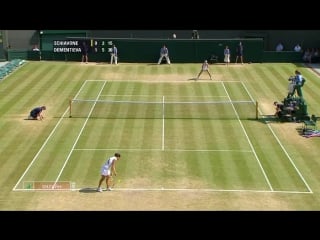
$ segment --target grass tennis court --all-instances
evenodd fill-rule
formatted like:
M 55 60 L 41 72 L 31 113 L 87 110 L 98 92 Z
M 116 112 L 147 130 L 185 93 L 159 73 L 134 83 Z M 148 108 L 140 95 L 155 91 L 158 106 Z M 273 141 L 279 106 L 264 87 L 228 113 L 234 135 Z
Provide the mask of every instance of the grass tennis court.
M 285 123 L 276 121 L 271 117 L 275 110 L 272 102 L 284 99 L 287 93 L 288 78 L 298 67 L 307 80 L 303 90 L 309 113 L 319 115 L 317 94 L 320 89 L 319 76 L 306 67 L 292 64 L 279 64 L 211 65 L 212 81 L 204 73 L 199 81 L 194 80 L 200 68 L 200 64 L 177 64 L 167 65 L 122 63 L 116 66 L 107 64 L 64 62 L 28 62 L 0 83 L 2 99 L 0 104 L 1 114 L 1 160 L 2 188 L 0 209 L 31 210 L 200 210 L 290 210 L 319 209 L 318 182 L 319 165 L 317 158 L 318 138 L 306 139 L 298 134 L 302 123 Z M 117 166 L 114 191 L 99 193 L 95 191 L 98 183 L 100 168 L 106 157 L 110 156 L 119 151 L 122 156 Z M 30 110 L 36 105 L 47 105 L 44 121 L 25 120 Z

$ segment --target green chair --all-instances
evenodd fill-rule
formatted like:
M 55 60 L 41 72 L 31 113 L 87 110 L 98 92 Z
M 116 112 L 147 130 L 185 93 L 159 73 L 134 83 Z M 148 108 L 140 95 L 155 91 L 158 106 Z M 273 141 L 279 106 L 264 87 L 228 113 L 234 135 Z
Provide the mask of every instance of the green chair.
M 303 123 L 303 132 L 307 131 L 308 130 L 316 130 L 317 128 L 317 120 L 318 118 L 313 114 L 309 120 L 304 120 Z

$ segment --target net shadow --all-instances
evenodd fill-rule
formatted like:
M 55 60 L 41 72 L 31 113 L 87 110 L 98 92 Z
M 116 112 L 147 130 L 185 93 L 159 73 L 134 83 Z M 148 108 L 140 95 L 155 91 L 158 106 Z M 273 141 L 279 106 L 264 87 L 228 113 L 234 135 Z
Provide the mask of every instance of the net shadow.
M 282 122 L 281 119 L 280 120 L 277 116 L 273 115 L 261 115 L 258 120 L 260 122 L 266 124 L 272 122 L 280 122 L 278 123 Z

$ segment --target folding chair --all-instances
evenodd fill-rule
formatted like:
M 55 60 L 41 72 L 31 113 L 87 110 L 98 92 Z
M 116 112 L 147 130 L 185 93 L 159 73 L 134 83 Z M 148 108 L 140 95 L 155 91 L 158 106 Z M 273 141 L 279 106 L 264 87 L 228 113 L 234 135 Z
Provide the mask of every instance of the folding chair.
M 218 56 L 213 54 L 213 56 L 212 54 L 209 60 L 210 65 L 211 64 L 216 63 L 218 63 Z
M 316 130 L 317 128 L 317 117 L 313 114 L 309 120 L 304 120 L 303 123 L 303 132 L 307 131 L 308 130 Z

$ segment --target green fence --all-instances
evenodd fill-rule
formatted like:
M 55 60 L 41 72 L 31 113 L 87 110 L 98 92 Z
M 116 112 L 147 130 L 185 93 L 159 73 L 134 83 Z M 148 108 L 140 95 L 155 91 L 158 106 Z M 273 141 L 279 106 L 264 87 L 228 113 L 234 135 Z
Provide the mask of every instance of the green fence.
M 262 62 L 263 52 L 263 39 L 212 39 L 208 40 L 196 39 L 141 39 L 105 39 L 85 38 L 86 41 L 90 44 L 89 61 L 98 62 L 106 62 L 110 60 L 110 55 L 108 50 L 114 43 L 117 47 L 120 61 L 125 62 L 143 62 L 141 63 L 157 62 L 159 58 L 160 48 L 164 45 L 168 46 L 170 58 L 173 63 L 184 63 L 201 62 L 205 59 L 209 59 L 212 54 L 217 55 L 222 63 L 223 59 L 223 54 L 225 46 L 228 45 L 231 51 L 232 58 L 235 58 L 235 52 L 237 44 L 241 41 L 244 47 L 245 62 Z M 84 40 L 84 38 L 71 36 L 59 39 L 51 36 L 50 38 L 46 37 L 45 41 L 42 45 L 42 60 L 57 60 L 80 61 L 81 57 L 81 53 L 77 50 L 71 48 L 80 48 L 80 42 Z M 70 46 L 67 44 L 73 44 L 72 41 L 78 41 L 78 46 Z M 65 41 L 65 45 L 56 42 L 55 40 Z
M 218 55 L 218 62 L 223 62 L 224 56 L 224 49 L 227 45 L 231 51 L 231 62 L 235 62 L 236 52 L 236 47 L 241 40 L 244 47 L 244 61 L 253 63 L 270 62 L 302 62 L 302 53 L 265 51 L 263 49 L 264 44 L 262 39 L 130 39 L 125 38 L 119 39 L 115 39 L 89 38 L 85 37 L 86 32 L 74 32 L 71 34 L 50 32 L 50 34 L 42 34 L 41 41 L 41 57 L 40 53 L 29 50 L 19 49 L 8 49 L 8 60 L 14 59 L 37 60 L 74 61 L 81 61 L 81 42 L 85 41 L 90 45 L 89 56 L 89 61 L 94 62 L 110 62 L 110 57 L 109 48 L 114 44 L 118 47 L 119 62 L 156 63 L 159 58 L 160 48 L 165 44 L 169 50 L 169 55 L 172 63 L 196 63 L 201 62 L 205 59 L 210 59 L 211 55 Z
M 34 51 L 26 49 L 8 49 L 7 51 L 8 57 L 8 61 L 9 61 L 16 59 L 31 60 L 38 61 L 36 60 L 41 60 L 41 56 L 39 51 Z
M 53 42 L 56 40 L 63 40 L 68 38 L 69 37 L 82 38 L 86 38 L 87 36 L 87 31 L 83 30 L 45 30 L 40 32 L 40 44 L 41 50 L 45 52 L 48 51 L 53 51 Z
M 278 51 L 265 51 L 263 54 L 263 62 L 291 62 L 295 63 L 298 62 L 302 62 L 303 53 L 302 52 L 286 51 L 276 52 Z

